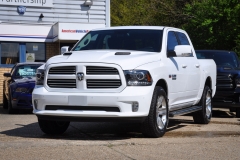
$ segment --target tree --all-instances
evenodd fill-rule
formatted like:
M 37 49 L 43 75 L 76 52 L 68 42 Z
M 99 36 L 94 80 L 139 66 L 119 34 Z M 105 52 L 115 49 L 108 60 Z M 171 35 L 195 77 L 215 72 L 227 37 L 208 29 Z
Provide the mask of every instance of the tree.
M 191 0 L 167 0 L 169 1 L 161 0 L 111 0 L 111 25 L 114 26 L 119 25 L 144 25 L 165 26 L 169 26 L 178 27 L 185 23 L 186 21 L 186 16 L 183 12 L 183 9 L 186 3 L 193 1 Z
M 111 0 L 111 25 L 113 26 L 132 25 L 148 25 L 148 21 L 151 15 L 150 11 L 148 9 L 148 0 Z
M 188 18 L 189 18 L 188 22 L 183 27 L 189 34 L 193 42 L 196 49 L 208 49 L 231 50 L 236 50 L 240 55 L 240 0 L 195 0 L 192 4 L 187 4 L 185 8 L 185 12 Z

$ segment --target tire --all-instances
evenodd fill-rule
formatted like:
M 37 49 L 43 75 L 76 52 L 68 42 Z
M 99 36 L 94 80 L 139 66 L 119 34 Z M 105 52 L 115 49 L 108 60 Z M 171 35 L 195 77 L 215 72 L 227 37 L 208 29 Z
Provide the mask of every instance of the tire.
M 67 129 L 70 123 L 69 121 L 54 121 L 44 120 L 38 119 L 38 122 L 41 129 L 45 134 L 56 135 L 63 134 Z
M 240 118 L 240 108 L 236 108 L 236 117 L 239 118 Z
M 6 109 L 8 108 L 8 101 L 4 92 L 3 90 L 3 108 Z
M 169 115 L 168 100 L 165 92 L 163 88 L 158 86 L 156 86 L 154 90 L 154 91 L 149 112 L 149 114 L 142 124 L 142 132 L 144 136 L 154 138 L 162 137 L 165 134 L 167 127 L 169 119 Z
M 207 86 L 205 86 L 200 102 L 196 105 L 201 106 L 202 106 L 202 110 L 198 111 L 194 113 L 193 112 L 193 117 L 194 123 L 201 124 L 207 124 L 211 121 L 212 113 L 212 106 L 211 101 L 212 103 L 211 89 Z
M 9 95 L 8 104 L 8 114 L 13 114 L 17 113 L 18 110 L 13 108 L 12 105 L 12 101 L 11 103 L 12 99 L 11 94 Z

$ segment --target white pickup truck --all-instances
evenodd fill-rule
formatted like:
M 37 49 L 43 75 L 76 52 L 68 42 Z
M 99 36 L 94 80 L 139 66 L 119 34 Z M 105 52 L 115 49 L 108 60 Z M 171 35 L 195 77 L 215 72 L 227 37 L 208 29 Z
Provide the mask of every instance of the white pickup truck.
M 169 121 L 169 117 L 193 112 L 193 119 L 195 123 L 206 124 L 211 120 L 212 112 L 211 100 L 215 93 L 216 87 L 216 63 L 212 60 L 201 60 L 196 58 L 195 52 L 189 37 L 186 32 L 180 29 L 168 27 L 148 26 L 130 26 L 126 27 L 113 27 L 94 30 L 87 33 L 70 51 L 51 58 L 42 66 L 37 71 L 37 79 L 35 88 L 32 94 L 33 113 L 37 115 L 40 128 L 45 134 L 60 134 L 65 132 L 69 125 L 70 121 L 110 121 L 119 120 L 136 121 L 142 124 L 142 133 L 148 137 L 159 137 L 164 135 Z

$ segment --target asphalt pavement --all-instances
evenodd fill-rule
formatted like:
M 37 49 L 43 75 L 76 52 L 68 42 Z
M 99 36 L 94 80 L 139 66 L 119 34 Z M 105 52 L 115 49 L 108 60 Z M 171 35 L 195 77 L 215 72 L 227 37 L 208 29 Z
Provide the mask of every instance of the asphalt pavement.
M 236 160 L 240 159 L 240 118 L 236 118 L 235 114 L 225 109 L 214 109 L 212 121 L 207 125 L 194 124 L 191 116 L 179 116 L 171 118 L 167 132 L 162 138 L 146 138 L 141 134 L 140 125 L 135 123 L 115 123 L 111 122 L 107 123 L 99 122 L 71 122 L 70 126 L 64 134 L 59 136 L 49 136 L 44 134 L 38 126 L 37 117 L 30 112 L 22 111 L 18 114 L 9 115 L 0 105 L 0 160 L 21 159 L 25 160 L 40 159 L 98 159 L 127 159 L 134 160 L 159 159 L 164 160 L 179 159 L 227 159 Z

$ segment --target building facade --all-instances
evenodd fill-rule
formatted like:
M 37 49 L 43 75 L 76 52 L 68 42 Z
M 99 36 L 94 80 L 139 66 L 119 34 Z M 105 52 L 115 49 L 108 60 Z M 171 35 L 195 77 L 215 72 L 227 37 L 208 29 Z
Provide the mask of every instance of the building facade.
M 60 54 L 60 48 L 63 46 L 73 47 L 74 44 L 90 30 L 96 28 L 101 28 L 110 26 L 110 0 L 1 0 L 0 3 L 0 97 L 2 97 L 2 89 L 3 73 L 9 71 L 16 63 L 28 61 L 29 56 L 33 56 L 35 62 L 44 62 L 52 56 Z

